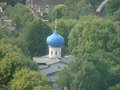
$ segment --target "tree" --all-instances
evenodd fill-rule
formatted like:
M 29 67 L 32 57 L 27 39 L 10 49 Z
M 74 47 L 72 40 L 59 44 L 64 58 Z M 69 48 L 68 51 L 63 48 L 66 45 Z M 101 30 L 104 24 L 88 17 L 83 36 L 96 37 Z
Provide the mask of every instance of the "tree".
M 110 89 L 108 90 L 120 90 L 120 84 L 115 85 L 117 86 L 110 87 Z
M 18 48 L 7 43 L 8 44 L 2 43 L 0 43 L 0 85 L 3 85 L 1 84 L 6 85 L 13 77 L 13 75 L 16 71 L 21 69 L 22 68 L 29 68 L 34 70 L 38 70 L 36 69 L 38 68 L 36 63 L 31 60 L 27 57 L 25 57 L 23 53 Z
M 120 23 L 112 23 L 114 22 L 110 20 L 106 20 L 96 17 L 91 16 L 93 17 L 84 16 L 86 17 L 81 17 L 79 21 L 71 31 L 69 35 L 69 39 L 68 44 L 69 44 L 69 48 L 73 54 L 74 54 L 75 58 L 67 68 L 60 72 L 58 82 L 61 88 L 67 87 L 68 90 L 107 90 L 110 86 L 114 86 L 120 82 L 120 77 L 119 79 L 120 71 L 120 55 L 119 57 L 120 51 L 120 41 L 119 43 L 120 35 L 120 30 L 119 32 Z
M 7 54 L 12 52 L 16 53 L 19 52 L 21 54 L 23 53 L 20 51 L 21 50 L 16 47 L 4 42 L 1 40 L 0 41 L 1 41 L 0 46 L 0 61 L 2 61 L 2 58 L 6 56 Z
M 120 21 L 120 8 L 114 13 L 113 18 L 113 20 L 118 21 Z
M 113 53 L 109 53 L 102 50 L 99 50 L 93 53 L 84 53 L 84 55 L 82 55 L 82 54 L 78 56 L 72 61 L 68 67 L 63 70 L 58 74 L 59 78 L 58 79 L 58 83 L 61 88 L 61 90 L 63 90 L 64 87 L 67 87 L 68 90 L 108 90 L 109 87 L 114 86 L 120 82 L 120 76 L 119 78 L 120 72 L 120 58 L 115 56 Z
M 113 13 L 117 11 L 120 7 L 120 1 L 119 0 L 113 1 L 115 0 L 109 0 L 106 5 L 106 8 L 108 12 L 108 14 L 112 15 Z
M 68 15 L 66 15 L 67 13 L 67 6 L 63 4 L 58 4 L 60 5 L 56 5 L 52 10 L 50 13 L 50 20 L 51 18 L 54 22 L 55 19 L 59 19 Z
M 9 84 L 9 89 L 12 90 L 51 90 L 51 88 L 48 82 L 48 81 L 47 77 L 42 75 L 38 72 L 34 71 L 32 71 L 29 69 L 23 69 L 19 71 L 14 74 L 14 78 L 13 79 Z
M 120 36 L 119 38 L 120 33 L 119 28 L 118 30 L 119 24 L 115 23 L 113 23 L 113 22 L 109 20 L 105 20 L 97 17 L 81 17 L 81 18 L 74 28 L 71 31 L 69 35 L 69 40 L 68 42 L 69 46 L 69 50 L 75 55 L 77 55 L 81 53 L 85 54 L 84 53 L 86 52 L 91 53 L 96 51 L 97 50 L 101 49 L 107 51 L 105 52 L 110 52 L 114 53 L 117 57 L 118 56 L 120 55 L 119 49 L 120 51 L 119 45 L 120 47 Z
M 61 88 L 66 87 L 67 87 L 68 90 L 107 90 L 107 88 L 108 88 L 110 84 L 109 83 L 110 78 L 111 80 L 111 75 L 109 71 L 109 63 L 108 63 L 111 58 L 110 58 L 108 53 L 106 53 L 103 51 L 98 51 L 93 54 L 87 53 L 86 54 L 77 56 L 75 60 L 72 62 L 71 63 L 68 67 L 59 73 L 59 77 L 58 82 Z M 106 57 L 108 58 L 105 58 Z
M 65 86 L 68 90 L 70 90 L 70 87 L 72 79 L 71 72 L 70 74 L 69 68 L 64 68 L 63 70 L 58 73 L 57 81 L 58 85 L 60 88 L 60 90 L 64 90 Z
M 28 23 L 33 21 L 34 17 L 33 19 L 32 13 L 28 10 L 26 6 L 21 4 L 16 4 L 15 7 L 8 6 L 5 10 L 5 15 L 9 17 L 11 20 L 12 18 L 13 23 L 17 24 L 16 25 L 16 28 L 22 28 L 26 26 L 27 23 L 28 25 Z
M 0 27 L 0 39 L 1 39 L 6 36 L 5 33 L 6 33 L 5 30 Z
M 116 1 L 112 0 L 109 0 L 106 5 L 105 8 L 106 13 L 107 17 L 107 18 L 111 18 L 116 21 L 120 21 L 119 19 L 120 17 L 120 0 L 114 0 Z
M 70 0 L 66 0 L 66 4 L 72 6 L 74 6 L 75 7 L 77 3 L 81 2 L 82 1 L 83 1 L 83 0 Z M 86 3 L 87 2 L 91 3 L 93 6 L 97 6 L 103 1 L 105 0 L 84 0 Z
M 98 0 L 66 0 L 66 5 L 68 9 L 68 16 L 66 17 L 70 17 L 74 18 L 79 19 L 80 17 L 86 15 L 84 16 L 89 15 L 94 15 L 95 14 L 96 6 L 98 6 L 99 2 Z
M 91 6 L 91 3 L 87 1 L 81 0 L 81 1 L 77 3 L 75 9 L 74 7 L 74 11 L 71 12 L 75 18 L 78 19 L 82 16 L 94 15 L 95 14 L 95 10 L 93 6 L 92 4 Z M 74 13 L 72 13 L 72 12 L 73 12 Z
M 51 32 L 51 30 L 49 26 L 42 21 L 40 20 L 34 20 L 34 21 L 30 23 L 26 26 L 24 30 L 18 38 L 18 47 L 19 47 L 26 53 L 27 53 L 32 56 L 39 56 L 43 55 L 47 53 L 47 46 L 46 41 L 45 43 L 47 37 Z
M 4 1 L 8 4 L 6 5 L 10 5 L 14 6 L 18 3 L 26 4 L 26 0 L 6 0 Z

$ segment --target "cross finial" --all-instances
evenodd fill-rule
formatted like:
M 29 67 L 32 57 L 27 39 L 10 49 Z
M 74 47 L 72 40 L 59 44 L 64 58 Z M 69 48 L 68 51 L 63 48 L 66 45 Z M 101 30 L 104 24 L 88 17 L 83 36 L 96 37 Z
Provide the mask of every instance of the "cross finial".
M 57 18 L 55 21 L 55 29 L 57 29 Z

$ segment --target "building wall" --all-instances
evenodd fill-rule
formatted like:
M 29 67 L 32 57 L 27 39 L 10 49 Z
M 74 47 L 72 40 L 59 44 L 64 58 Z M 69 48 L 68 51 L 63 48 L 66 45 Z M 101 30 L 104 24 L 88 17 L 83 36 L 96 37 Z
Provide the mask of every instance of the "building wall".
M 49 58 L 61 58 L 61 47 L 53 47 L 49 46 Z
M 48 10 L 51 10 L 55 5 L 60 4 L 62 4 L 66 1 L 64 0 L 28 0 L 26 1 L 32 5 L 37 9 L 40 7 L 43 11 L 48 12 L 50 11 Z

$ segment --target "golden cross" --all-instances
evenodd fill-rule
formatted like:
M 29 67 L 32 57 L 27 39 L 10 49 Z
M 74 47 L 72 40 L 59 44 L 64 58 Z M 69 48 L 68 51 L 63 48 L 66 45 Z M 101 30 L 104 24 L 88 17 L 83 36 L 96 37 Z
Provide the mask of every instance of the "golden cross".
M 57 18 L 55 21 L 55 29 L 57 29 Z

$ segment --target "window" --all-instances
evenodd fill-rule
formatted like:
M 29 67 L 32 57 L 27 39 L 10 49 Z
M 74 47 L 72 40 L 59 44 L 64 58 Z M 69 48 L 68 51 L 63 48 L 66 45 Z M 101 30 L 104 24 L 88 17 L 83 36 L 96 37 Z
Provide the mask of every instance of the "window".
M 38 63 L 38 65 L 48 65 L 45 63 Z
M 57 51 L 55 53 L 57 56 Z

